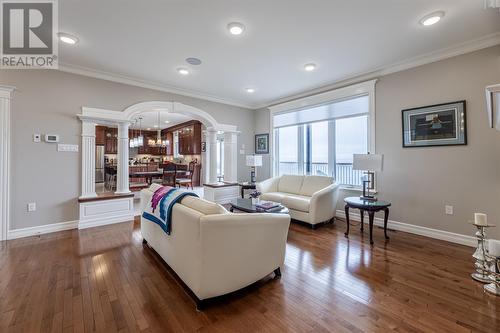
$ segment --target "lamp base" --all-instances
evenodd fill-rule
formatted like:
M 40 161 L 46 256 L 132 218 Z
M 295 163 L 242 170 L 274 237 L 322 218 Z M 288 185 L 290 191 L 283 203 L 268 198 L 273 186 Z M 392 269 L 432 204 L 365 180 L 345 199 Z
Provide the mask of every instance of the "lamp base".
M 378 199 L 376 197 L 372 196 L 362 196 L 364 195 L 360 196 L 360 199 L 368 201 L 377 201 Z

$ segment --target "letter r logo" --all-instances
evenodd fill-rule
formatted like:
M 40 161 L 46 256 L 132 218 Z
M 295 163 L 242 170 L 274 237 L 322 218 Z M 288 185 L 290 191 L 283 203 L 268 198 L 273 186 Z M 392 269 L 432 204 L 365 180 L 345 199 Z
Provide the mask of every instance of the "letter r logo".
M 52 29 L 53 25 L 53 12 L 52 8 L 53 4 L 50 2 L 24 2 L 6 1 L 2 3 L 2 28 L 3 54 L 52 54 L 53 50 L 53 33 Z

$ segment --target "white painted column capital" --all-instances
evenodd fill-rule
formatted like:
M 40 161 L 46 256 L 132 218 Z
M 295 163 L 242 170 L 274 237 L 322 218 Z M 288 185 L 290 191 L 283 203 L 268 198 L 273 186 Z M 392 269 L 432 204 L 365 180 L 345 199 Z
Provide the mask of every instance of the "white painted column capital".
M 236 132 L 225 132 L 224 135 L 224 180 L 228 182 L 233 182 L 233 183 L 238 181 L 237 172 L 238 161 L 237 144 L 237 138 L 238 136 Z
M 128 122 L 122 122 L 118 124 L 118 152 L 117 157 L 118 161 L 117 172 L 117 188 L 115 193 L 119 194 L 123 194 L 130 193 L 129 184 L 129 138 L 128 134 L 130 123 Z
M 81 193 L 80 198 L 89 198 L 97 196 L 95 189 L 95 147 L 96 143 L 95 141 L 96 133 L 95 129 L 96 125 L 93 121 L 82 119 L 82 147 L 81 152 L 82 156 L 82 162 Z
M 217 183 L 217 131 L 212 129 L 207 129 L 207 153 L 209 161 L 208 162 L 208 172 L 209 176 L 208 183 Z
M 12 94 L 15 89 L 14 87 L 6 86 L 0 86 L 0 240 L 6 240 L 8 235 L 8 231 L 10 228 L 10 177 L 11 161 L 10 157 L 11 145 L 11 102 Z

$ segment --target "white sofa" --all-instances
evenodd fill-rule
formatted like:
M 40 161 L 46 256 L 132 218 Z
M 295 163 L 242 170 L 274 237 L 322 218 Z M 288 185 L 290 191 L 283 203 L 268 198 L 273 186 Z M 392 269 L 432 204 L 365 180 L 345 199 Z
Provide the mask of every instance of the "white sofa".
M 284 264 L 286 242 L 290 219 L 287 214 L 238 214 L 230 213 L 221 205 L 194 197 L 186 197 L 173 206 L 171 235 L 167 235 L 158 225 L 141 217 L 141 230 L 144 242 L 156 251 L 191 291 L 196 298 L 197 305 L 200 309 L 204 300 L 229 293 L 245 287 L 261 279 L 274 271 L 277 277 L 281 275 L 280 267 Z M 150 188 L 141 191 L 141 203 L 143 208 L 149 201 L 154 191 L 161 186 L 153 183 Z
M 256 186 L 257 191 L 262 192 L 261 199 L 281 203 L 289 209 L 291 218 L 310 224 L 313 229 L 319 224 L 332 221 L 335 215 L 338 198 L 339 185 L 334 182 L 333 178 L 321 176 L 282 175 L 284 176 L 272 178 L 259 183 Z

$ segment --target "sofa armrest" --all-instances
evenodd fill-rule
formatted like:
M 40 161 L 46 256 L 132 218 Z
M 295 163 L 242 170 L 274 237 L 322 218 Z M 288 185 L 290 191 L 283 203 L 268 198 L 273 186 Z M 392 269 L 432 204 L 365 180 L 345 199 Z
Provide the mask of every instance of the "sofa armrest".
M 314 193 L 311 198 L 310 205 L 310 212 L 312 219 L 313 223 L 325 222 L 329 220 L 334 217 L 336 212 L 339 193 L 339 189 L 340 187 L 338 183 L 335 183 Z
M 207 298 L 237 290 L 249 285 L 264 277 L 283 265 L 285 256 L 286 243 L 290 219 L 288 214 L 226 214 L 207 215 L 200 218 L 200 234 L 202 263 L 201 270 L 200 289 L 201 299 Z
M 276 192 L 278 191 L 278 187 L 279 177 L 275 177 L 263 181 L 256 184 L 256 190 L 262 193 Z

